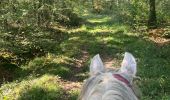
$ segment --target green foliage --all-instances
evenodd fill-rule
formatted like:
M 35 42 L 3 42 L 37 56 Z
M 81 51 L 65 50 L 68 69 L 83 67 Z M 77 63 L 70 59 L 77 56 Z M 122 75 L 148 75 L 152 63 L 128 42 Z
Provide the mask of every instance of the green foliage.
M 59 0 L 59 2 L 55 1 L 51 1 L 43 0 L 44 1 L 38 0 L 33 0 L 29 1 L 25 0 L 21 1 L 15 0 L 17 1 L 2 1 L 1 6 L 2 6 L 1 13 L 2 15 L 0 16 L 1 22 L 4 28 L 7 27 L 10 29 L 13 28 L 22 30 L 29 27 L 29 28 L 34 29 L 40 27 L 48 27 L 51 25 L 57 24 L 59 21 L 60 25 L 62 20 L 63 22 L 61 23 L 68 23 L 64 25 L 78 26 L 80 21 L 80 19 L 73 11 L 70 5 L 66 2 L 69 2 L 65 0 Z M 75 20 L 76 19 L 78 20 Z
M 68 38 L 68 36 L 66 32 L 60 31 L 63 30 L 62 27 L 63 24 L 65 27 L 73 27 L 78 26 L 81 24 L 81 20 L 76 13 L 74 13 L 73 9 L 72 2 L 71 2 L 67 0 L 60 0 L 56 1 L 52 0 L 51 1 L 45 0 L 14 0 L 4 1 L 4 0 L 0 2 L 0 7 L 3 9 L 0 9 L 0 24 L 1 22 L 0 29 L 0 33 L 1 31 L 0 38 L 1 38 L 0 42 L 1 52 L 6 52 L 13 53 L 11 54 L 15 57 L 12 57 L 8 60 L 14 60 L 15 65 L 19 65 L 26 62 L 32 58 L 36 56 L 41 56 L 48 52 L 55 52 L 59 50 L 59 44 L 64 40 Z
M 64 64 L 60 63 L 62 62 L 56 62 L 52 60 L 61 60 L 58 58 L 49 58 L 50 56 L 49 54 L 48 56 L 39 58 L 35 58 L 35 59 L 29 62 L 27 66 L 24 66 L 25 70 L 29 71 L 38 76 L 40 75 L 47 74 L 52 74 L 57 75 L 63 78 L 67 78 L 74 73 L 71 72 L 71 71 L 70 67 L 68 65 Z
M 61 13 L 63 17 L 59 18 L 60 19 L 56 19 L 58 23 L 59 22 L 61 25 L 72 26 L 79 26 L 81 23 L 81 18 L 79 18 L 77 14 L 72 12 L 70 9 L 63 9 Z
M 78 96 L 80 91 L 78 90 L 73 90 L 68 93 L 71 95 L 69 99 L 70 100 L 77 100 Z
M 102 14 L 109 14 L 109 15 L 114 17 L 118 22 L 123 23 L 129 24 L 134 26 L 136 27 L 138 26 L 147 24 L 148 17 L 149 11 L 149 5 L 147 0 L 113 0 L 91 0 L 94 2 L 88 4 L 93 6 L 89 6 L 92 11 L 92 12 L 96 12 Z M 156 1 L 156 10 L 158 22 L 159 24 L 164 23 L 170 22 L 169 21 L 169 17 L 170 15 L 168 10 L 170 10 L 169 6 L 170 2 L 169 0 L 165 0 L 161 1 L 157 0 L 159 1 Z

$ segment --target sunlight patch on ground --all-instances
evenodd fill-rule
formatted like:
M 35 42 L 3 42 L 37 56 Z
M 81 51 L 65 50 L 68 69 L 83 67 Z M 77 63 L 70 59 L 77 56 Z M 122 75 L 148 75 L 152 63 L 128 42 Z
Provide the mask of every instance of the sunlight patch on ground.
M 73 37 L 69 38 L 69 40 L 79 40 L 81 38 L 79 37 Z
M 111 37 L 96 37 L 97 41 L 101 42 L 102 43 L 108 43 L 109 41 L 113 41 L 114 40 L 115 42 L 116 38 L 109 36 Z
M 98 33 L 96 32 L 100 33 L 98 32 L 103 33 L 115 32 L 115 30 L 110 29 L 112 30 L 110 30 L 102 28 L 97 28 L 99 29 L 90 30 L 87 32 L 94 33 Z
M 48 60 L 46 61 L 51 61 L 58 64 L 61 63 L 63 63 L 68 64 L 70 60 L 71 62 L 72 60 L 72 59 L 66 56 L 62 55 L 57 55 L 57 56 L 53 54 L 48 53 L 45 58 Z
M 107 37 L 102 39 L 105 41 L 110 41 L 116 39 L 113 37 Z
M 99 23 L 108 22 L 109 19 L 110 21 L 111 17 L 107 17 L 109 16 L 105 17 L 97 18 L 93 18 L 86 20 L 92 23 Z
M 82 25 L 82 26 L 78 28 L 74 28 L 66 30 L 69 32 L 67 33 L 70 33 L 81 32 L 86 31 L 87 27 L 84 25 Z

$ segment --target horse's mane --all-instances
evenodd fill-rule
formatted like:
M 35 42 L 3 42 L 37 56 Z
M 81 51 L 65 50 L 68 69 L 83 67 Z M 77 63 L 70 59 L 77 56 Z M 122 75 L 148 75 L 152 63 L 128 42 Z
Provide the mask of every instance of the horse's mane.
M 92 89 L 89 87 L 92 87 L 96 85 L 96 84 L 100 82 L 100 78 L 99 80 L 100 77 L 95 77 L 102 74 L 101 73 L 97 73 L 96 75 L 91 77 L 86 80 L 85 81 L 83 85 L 83 88 L 80 90 L 82 90 L 79 96 L 78 100 L 82 100 L 81 99 L 85 94 L 86 91 L 88 91 L 88 89 Z M 114 73 L 118 71 L 118 69 L 113 69 L 115 70 L 111 69 L 107 69 L 106 73 L 107 72 L 111 72 Z
M 78 100 L 82 100 L 80 99 L 84 97 L 82 96 L 85 96 L 85 92 L 88 91 L 89 91 L 89 89 L 97 84 L 100 80 L 96 77 L 94 76 L 95 77 L 90 77 L 90 78 L 86 80 L 84 84 L 80 95 Z
M 102 79 L 102 75 L 104 74 L 101 73 L 99 73 L 97 74 L 93 76 L 92 76 L 85 81 L 80 95 L 78 99 L 79 100 L 87 100 L 83 98 L 90 96 L 88 95 L 92 95 L 90 93 L 94 87 L 98 84 L 99 84 Z M 133 91 L 129 92 L 131 90 L 126 86 L 124 85 L 126 84 L 121 83 L 121 82 L 114 79 L 113 80 L 112 79 L 113 83 L 110 89 L 108 90 L 115 90 L 115 91 L 117 90 L 122 92 L 124 92 L 120 94 L 123 94 L 122 98 L 124 98 L 124 96 L 127 96 L 127 93 L 132 93 L 129 95 L 134 96 L 132 95 L 136 96 L 131 98 L 134 98 L 137 96 L 138 98 L 138 93 L 135 91 L 137 90 L 135 86 L 134 88 L 134 84 L 132 88 L 134 89 L 134 93 Z M 117 70 L 108 70 L 104 73 L 110 73 L 108 72 L 113 73 L 117 73 Z M 98 88 L 102 88 L 100 87 L 95 87 Z M 131 99 L 134 100 L 138 100 L 136 99 Z M 126 89 L 127 91 L 127 92 L 125 91 Z M 135 94 L 132 94 L 133 93 Z

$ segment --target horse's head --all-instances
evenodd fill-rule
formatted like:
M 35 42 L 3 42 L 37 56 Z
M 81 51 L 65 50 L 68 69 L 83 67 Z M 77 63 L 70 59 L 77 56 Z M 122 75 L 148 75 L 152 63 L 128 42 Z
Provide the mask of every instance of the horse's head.
M 136 75 L 136 73 L 137 71 L 135 58 L 130 53 L 126 52 L 124 58 L 122 62 L 121 68 L 118 70 L 112 70 L 105 68 L 103 63 L 99 55 L 94 56 L 92 60 L 91 59 L 90 70 L 90 78 L 87 79 L 84 84 L 80 95 L 79 100 L 138 100 L 139 93 L 133 83 L 133 79 Z

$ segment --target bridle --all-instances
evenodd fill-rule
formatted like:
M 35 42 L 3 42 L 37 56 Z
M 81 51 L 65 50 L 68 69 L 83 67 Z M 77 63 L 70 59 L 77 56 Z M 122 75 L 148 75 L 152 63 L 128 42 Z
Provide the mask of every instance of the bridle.
M 130 88 L 132 88 L 132 86 L 128 80 L 119 74 L 113 74 L 113 77 L 120 81 L 124 83 Z
M 135 95 L 134 88 L 133 90 L 132 86 L 128 80 L 119 74 L 113 74 L 113 77 L 122 82 L 126 84 L 134 93 Z

